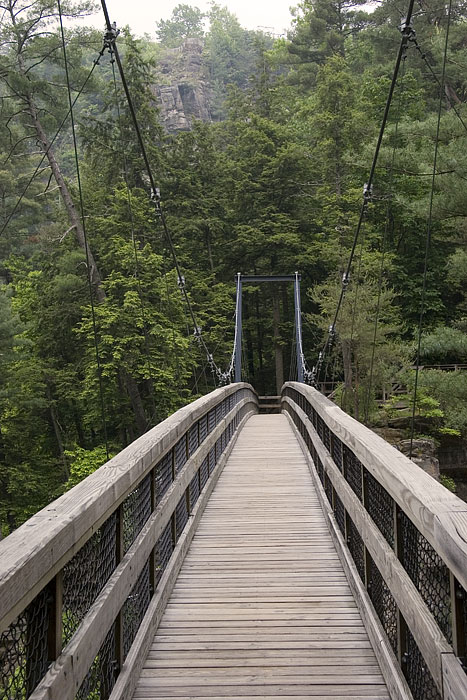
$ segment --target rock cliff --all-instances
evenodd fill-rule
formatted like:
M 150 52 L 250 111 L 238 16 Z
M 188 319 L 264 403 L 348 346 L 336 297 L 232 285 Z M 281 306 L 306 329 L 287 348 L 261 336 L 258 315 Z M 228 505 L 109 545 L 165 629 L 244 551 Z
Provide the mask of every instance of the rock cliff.
M 159 70 L 161 77 L 161 83 L 154 86 L 153 91 L 160 110 L 161 122 L 169 133 L 190 130 L 194 120 L 211 121 L 211 113 L 210 109 L 211 93 L 203 60 L 203 41 L 194 38 L 185 40 L 180 47 L 172 49 L 166 49 L 159 63 Z

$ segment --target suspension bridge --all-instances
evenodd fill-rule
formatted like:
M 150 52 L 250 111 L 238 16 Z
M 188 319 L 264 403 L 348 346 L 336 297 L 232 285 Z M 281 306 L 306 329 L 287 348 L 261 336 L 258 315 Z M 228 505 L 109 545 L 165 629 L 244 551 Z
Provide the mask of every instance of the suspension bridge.
M 465 660 L 467 637 L 467 505 L 367 428 L 353 420 L 315 389 L 299 382 L 285 383 L 276 413 L 262 413 L 253 387 L 240 382 L 218 389 L 182 409 L 137 440 L 84 481 L 33 517 L 0 544 L 1 698 L 48 700 L 144 698 L 319 698 L 464 699 L 467 695 Z
M 198 326 L 160 202 L 116 46 L 117 33 L 102 2 L 107 25 L 105 44 L 117 62 L 150 181 L 152 202 L 162 223 L 197 339 L 222 386 L 180 410 L 136 440 L 81 483 L 28 520 L 0 544 L 0 699 L 5 700 L 241 699 L 306 698 L 420 700 L 465 700 L 467 693 L 467 505 L 377 435 L 346 414 L 316 389 L 335 338 L 339 311 L 348 286 L 358 237 L 372 194 L 372 183 L 399 68 L 409 42 L 417 42 L 410 22 L 413 0 L 402 30 L 402 40 L 380 132 L 336 312 L 326 342 L 313 369 L 307 367 L 302 343 L 299 274 L 263 277 L 238 274 L 234 349 L 226 372 L 217 367 Z M 266 282 L 294 283 L 296 380 L 285 383 L 278 397 L 259 397 L 252 386 L 242 381 L 242 286 Z M 88 259 L 90 288 L 99 284 L 92 276 L 92 260 Z

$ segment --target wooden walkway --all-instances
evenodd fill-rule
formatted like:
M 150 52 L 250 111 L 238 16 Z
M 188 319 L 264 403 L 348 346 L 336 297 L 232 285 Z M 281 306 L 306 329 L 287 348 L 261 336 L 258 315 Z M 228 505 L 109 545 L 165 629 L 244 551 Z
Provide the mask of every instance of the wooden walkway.
M 285 415 L 260 415 L 250 419 L 241 433 L 205 511 L 155 638 L 134 695 L 135 699 L 175 698 L 187 700 L 226 698 L 301 698 L 348 700 L 390 698 L 333 544 L 302 452 Z

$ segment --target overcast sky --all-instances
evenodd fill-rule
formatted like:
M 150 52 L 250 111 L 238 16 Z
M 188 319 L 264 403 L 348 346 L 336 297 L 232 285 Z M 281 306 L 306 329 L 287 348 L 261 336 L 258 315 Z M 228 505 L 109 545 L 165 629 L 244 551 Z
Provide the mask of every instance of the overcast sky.
M 154 36 L 156 22 L 170 17 L 174 8 L 179 4 L 188 4 L 199 8 L 204 11 L 208 10 L 209 6 L 208 0 L 164 0 L 160 3 L 156 0 L 107 0 L 107 5 L 111 21 L 116 21 L 119 27 L 128 24 L 135 34 L 147 33 Z M 230 11 L 237 16 L 242 26 L 249 29 L 266 28 L 278 34 L 283 33 L 290 26 L 291 18 L 289 7 L 299 3 L 288 0 L 230 0 L 226 1 L 218 0 L 218 5 L 227 6 Z M 100 28 L 103 24 L 102 13 L 87 19 L 86 24 Z

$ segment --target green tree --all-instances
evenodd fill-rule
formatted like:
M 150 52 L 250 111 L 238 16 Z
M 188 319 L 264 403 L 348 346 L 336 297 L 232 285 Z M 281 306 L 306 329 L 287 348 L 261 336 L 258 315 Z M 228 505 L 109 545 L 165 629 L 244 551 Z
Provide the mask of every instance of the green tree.
M 184 4 L 180 4 L 175 7 L 169 20 L 158 20 L 156 33 L 158 40 L 165 46 L 172 48 L 180 46 L 186 38 L 204 38 L 204 32 L 203 22 L 206 15 L 199 8 Z

